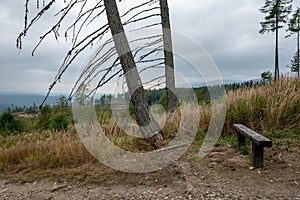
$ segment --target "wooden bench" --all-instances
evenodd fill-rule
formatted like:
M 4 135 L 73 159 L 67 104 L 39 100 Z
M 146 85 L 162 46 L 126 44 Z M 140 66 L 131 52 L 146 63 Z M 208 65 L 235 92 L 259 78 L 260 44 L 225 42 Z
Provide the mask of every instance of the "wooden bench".
M 234 124 L 233 127 L 237 132 L 238 133 L 237 136 L 238 147 L 245 146 L 245 139 L 246 137 L 250 139 L 252 142 L 252 165 L 257 168 L 260 168 L 264 166 L 264 147 L 272 147 L 272 141 L 269 139 L 261 135 L 245 126 L 241 124 Z

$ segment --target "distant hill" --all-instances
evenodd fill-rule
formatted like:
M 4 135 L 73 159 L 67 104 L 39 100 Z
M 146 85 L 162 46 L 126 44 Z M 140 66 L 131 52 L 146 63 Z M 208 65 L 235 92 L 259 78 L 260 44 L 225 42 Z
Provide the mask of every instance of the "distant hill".
M 3 111 L 4 109 L 9 107 L 13 105 L 15 108 L 15 106 L 22 107 L 27 106 L 25 107 L 31 106 L 35 103 L 38 107 L 40 105 L 45 97 L 46 96 L 41 95 L 31 94 L 0 94 L 0 111 Z M 58 97 L 59 96 L 49 96 L 46 103 L 50 105 L 51 105 L 57 101 Z
M 201 82 L 196 82 L 190 83 L 191 87 L 196 88 L 208 86 L 212 86 L 217 85 L 221 82 L 217 80 L 213 80 L 215 81 Z M 261 79 L 257 78 L 259 79 L 247 80 L 236 80 L 226 79 L 222 80 L 222 81 L 224 85 L 228 84 L 239 83 L 243 83 L 248 81 L 252 81 L 257 82 L 255 81 L 260 81 Z M 176 86 L 178 87 L 187 87 L 187 85 L 183 84 L 179 85 Z

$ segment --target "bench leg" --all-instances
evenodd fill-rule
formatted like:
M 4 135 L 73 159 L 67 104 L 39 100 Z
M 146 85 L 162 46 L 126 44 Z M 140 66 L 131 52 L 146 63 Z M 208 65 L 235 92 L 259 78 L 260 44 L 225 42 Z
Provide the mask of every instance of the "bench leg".
M 237 135 L 237 139 L 238 147 L 239 149 L 241 146 L 245 146 L 245 137 L 238 133 Z
M 263 167 L 264 161 L 264 151 L 263 147 L 257 145 L 252 142 L 252 164 L 255 168 L 259 168 Z

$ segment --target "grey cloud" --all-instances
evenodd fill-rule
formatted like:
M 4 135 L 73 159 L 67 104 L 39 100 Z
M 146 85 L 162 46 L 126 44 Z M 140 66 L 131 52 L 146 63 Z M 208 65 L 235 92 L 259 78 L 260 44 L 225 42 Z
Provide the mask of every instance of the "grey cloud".
M 244 79 L 259 78 L 261 71 L 273 70 L 274 56 L 274 37 L 272 34 L 260 35 L 258 31 L 260 27 L 259 22 L 263 19 L 263 15 L 257 10 L 265 3 L 260 0 L 211 0 L 207 1 L 201 0 L 190 0 L 186 1 L 178 0 L 169 0 L 170 7 L 172 26 L 175 30 L 189 37 L 196 42 L 203 45 L 222 73 L 224 79 Z M 0 26 L 5 28 L 0 28 L 0 91 L 15 90 L 40 91 L 46 91 L 62 62 L 70 43 L 64 42 L 64 38 L 60 38 L 60 44 L 57 44 L 52 35 L 41 46 L 36 53 L 34 57 L 31 57 L 31 51 L 41 35 L 53 24 L 54 20 L 53 16 L 54 12 L 44 17 L 42 21 L 36 24 L 35 28 L 28 33 L 28 37 L 24 41 L 24 49 L 19 53 L 15 46 L 16 44 L 16 37 L 23 27 L 24 9 L 24 1 L 16 0 L 0 1 Z M 88 50 L 86 54 L 82 55 L 70 68 L 63 77 L 61 85 L 56 86 L 57 90 L 63 90 L 68 91 L 74 82 L 74 80 L 80 68 L 88 57 L 90 51 Z M 285 66 L 290 63 L 290 58 L 295 50 L 295 41 L 291 39 L 284 39 L 284 30 L 281 30 L 280 51 L 281 71 L 286 71 Z M 191 47 L 182 45 L 186 52 L 194 57 L 200 56 Z M 36 11 L 35 5 L 36 1 L 32 1 L 30 15 L 33 16 Z M 197 79 L 197 77 L 193 77 L 193 70 L 184 72 L 192 79 Z M 134 0 L 121 2 L 120 5 L 131 4 Z M 182 61 L 177 60 L 176 64 L 180 66 L 186 64 Z M 68 21 L 74 16 L 71 15 Z M 57 4 L 57 8 L 62 4 Z

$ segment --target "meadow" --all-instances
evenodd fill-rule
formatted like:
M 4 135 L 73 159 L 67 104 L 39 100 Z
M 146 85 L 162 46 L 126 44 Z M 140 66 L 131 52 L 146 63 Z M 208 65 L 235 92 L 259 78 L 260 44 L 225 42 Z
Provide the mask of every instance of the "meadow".
M 102 166 L 86 149 L 79 138 L 73 123 L 68 123 L 68 127 L 50 129 L 28 128 L 17 134 L 8 134 L 2 131 L 0 135 L 0 173 L 4 174 L 8 177 L 17 177 L 21 180 L 28 181 L 38 178 L 57 176 L 61 176 L 83 178 L 87 176 L 86 166 L 97 163 L 99 171 L 92 175 L 98 180 L 100 175 L 107 172 L 112 173 L 108 168 Z M 235 140 L 235 133 L 232 127 L 233 123 L 241 123 L 262 134 L 268 137 L 274 141 L 274 145 L 283 145 L 287 150 L 290 148 L 300 146 L 300 80 L 291 78 L 283 78 L 275 83 L 255 85 L 227 92 L 226 97 L 227 109 L 225 122 L 219 144 L 229 145 L 236 149 Z M 129 151 L 137 152 L 153 150 L 153 147 L 146 141 L 123 133 L 107 109 L 101 108 L 97 114 L 98 120 L 106 131 L 107 137 L 117 145 Z M 211 114 L 211 107 L 210 103 L 206 103 L 199 106 L 200 112 L 199 129 L 190 150 L 186 153 L 185 157 L 195 160 L 197 155 L 196 151 L 200 147 L 207 130 L 209 126 Z M 180 118 L 180 112 L 176 112 L 173 117 L 163 128 L 163 132 L 165 137 L 165 144 L 174 137 L 173 133 L 176 132 Z M 241 153 L 248 154 L 248 150 L 242 149 Z M 191 107 L 191 117 L 194 111 Z M 55 116 L 59 115 L 58 110 Z M 26 119 L 28 123 L 31 119 Z

